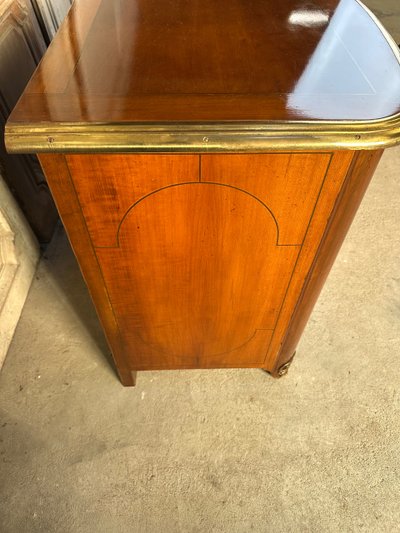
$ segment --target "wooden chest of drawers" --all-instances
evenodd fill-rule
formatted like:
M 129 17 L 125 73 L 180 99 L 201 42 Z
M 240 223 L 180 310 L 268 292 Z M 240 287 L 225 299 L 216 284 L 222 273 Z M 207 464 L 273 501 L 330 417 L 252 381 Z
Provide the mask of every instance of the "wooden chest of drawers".
M 397 143 L 399 136 L 399 103 L 400 71 L 398 57 L 388 38 L 359 2 L 325 0 L 321 9 L 299 8 L 297 2 L 287 0 L 276 6 L 269 1 L 195 2 L 184 4 L 150 0 L 76 2 L 11 117 L 6 131 L 9 151 L 37 153 L 110 344 L 123 385 L 133 385 L 136 370 L 159 369 L 248 367 L 264 368 L 275 376 L 285 373 L 309 315 L 385 146 Z M 372 67 L 363 46 L 367 41 L 376 47 L 382 64 Z

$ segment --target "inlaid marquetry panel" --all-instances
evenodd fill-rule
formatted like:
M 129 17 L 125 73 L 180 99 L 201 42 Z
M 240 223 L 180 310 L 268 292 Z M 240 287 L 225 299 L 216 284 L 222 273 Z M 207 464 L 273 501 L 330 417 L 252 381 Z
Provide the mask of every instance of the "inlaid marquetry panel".
M 98 247 L 115 246 L 118 227 L 129 208 L 146 195 L 170 185 L 201 180 L 228 185 L 246 191 L 267 205 L 277 222 L 279 244 L 301 244 L 303 239 L 330 163 L 331 154 L 267 154 L 249 155 L 245 154 L 225 155 L 163 155 L 93 154 L 91 155 L 70 155 L 66 157 L 94 245 Z M 74 176 L 85 176 L 84 180 L 75 180 Z
M 87 190 L 95 192 L 84 164 L 73 168 L 67 166 L 65 156 L 41 155 L 40 159 L 55 195 L 61 216 L 91 292 L 111 346 L 121 380 L 127 385 L 134 385 L 131 371 L 151 369 L 243 367 L 262 367 L 278 376 L 280 366 L 292 357 L 295 344 L 322 283 L 317 270 L 322 268 L 325 276 L 381 154 L 333 152 L 325 177 L 321 170 L 327 165 L 326 153 L 321 153 L 321 165 L 315 165 L 314 171 L 319 173 L 322 184 L 315 206 L 306 198 L 301 204 L 311 210 L 311 221 L 297 212 L 295 216 L 287 212 L 294 226 L 307 224 L 305 240 L 301 245 L 281 243 L 282 226 L 278 216 L 279 204 L 272 209 L 267 194 L 274 187 L 267 166 L 275 154 L 265 154 L 265 189 L 254 190 L 250 179 L 247 191 L 237 183 L 218 183 L 217 173 L 206 180 L 204 157 L 176 155 L 174 183 L 158 182 L 157 171 L 153 174 L 155 189 L 143 176 L 142 183 L 143 191 L 132 199 L 128 186 L 123 208 L 112 218 L 112 246 L 94 247 L 89 235 L 87 213 L 92 212 L 93 223 L 104 224 L 104 192 L 91 197 Z M 112 158 L 102 160 L 104 176 L 119 175 L 120 158 Z M 135 167 L 135 158 L 145 167 L 146 157 L 132 154 L 130 164 Z M 190 159 L 195 180 L 187 181 L 187 163 Z M 118 191 L 110 189 L 106 194 L 109 202 Z M 76 161 L 91 161 L 86 156 L 76 155 Z M 341 233 L 331 232 L 332 223 L 338 225 Z M 294 198 L 301 198 L 301 191 L 293 189 Z M 312 287 L 312 298 L 306 299 L 308 287 Z M 286 182 L 281 176 L 279 181 L 283 191 Z
M 172 185 L 148 195 L 134 205 L 123 219 L 118 232 L 118 246 L 114 248 L 97 248 L 97 253 L 112 305 L 129 352 L 133 354 L 136 366 L 161 366 L 172 362 L 178 366 L 252 364 L 262 362 L 299 252 L 300 246 L 279 246 L 278 241 L 278 228 L 272 213 L 265 204 L 247 192 L 227 185 L 200 182 Z
M 199 155 L 139 155 L 117 154 L 92 154 L 90 155 L 68 155 L 66 158 L 82 208 L 93 243 L 97 247 L 115 246 L 118 227 L 129 208 L 136 202 L 148 194 L 163 187 L 173 184 L 199 180 Z
M 273 213 L 279 226 L 279 244 L 302 244 L 313 211 L 333 154 L 325 153 L 302 153 L 300 154 L 249 154 L 201 155 L 201 180 L 228 184 L 248 191 L 267 204 Z
M 69 172 L 102 273 L 106 289 L 121 336 L 124 353 L 132 368 L 181 368 L 223 366 L 253 366 L 262 364 L 270 345 L 303 242 L 331 165 L 332 154 L 327 153 L 198 155 L 78 154 L 66 156 Z

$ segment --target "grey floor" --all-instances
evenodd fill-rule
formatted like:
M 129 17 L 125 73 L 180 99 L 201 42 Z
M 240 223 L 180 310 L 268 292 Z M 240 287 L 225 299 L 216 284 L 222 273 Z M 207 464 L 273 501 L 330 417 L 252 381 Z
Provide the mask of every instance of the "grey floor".
M 400 44 L 400 4 L 399 0 L 363 0 L 363 2 L 380 20 L 393 37 L 397 44 Z
M 0 378 L 0 533 L 60 532 L 64 533 L 195 532 L 247 533 L 254 532 L 398 532 L 400 524 L 400 149 L 391 149 L 385 154 L 304 335 L 288 377 L 275 381 L 259 370 L 153 372 L 139 374 L 136 389 L 125 389 L 119 384 L 106 357 L 106 345 L 74 259 L 61 228 L 41 262 Z

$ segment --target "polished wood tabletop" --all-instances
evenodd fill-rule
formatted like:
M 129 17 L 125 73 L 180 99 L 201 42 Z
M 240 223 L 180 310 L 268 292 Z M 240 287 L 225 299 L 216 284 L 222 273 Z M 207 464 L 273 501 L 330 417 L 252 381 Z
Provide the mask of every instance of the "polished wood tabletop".
M 315 2 L 303 0 L 188 0 L 77 0 L 10 118 L 9 129 L 44 124 L 138 124 L 263 122 L 372 121 L 400 113 L 400 67 L 398 50 L 371 13 L 357 0 L 322 0 Z M 69 150 L 67 142 L 61 151 Z M 48 151 L 54 150 L 50 140 Z M 8 148 L 14 148 L 12 138 Z M 37 151 L 44 151 L 38 144 Z

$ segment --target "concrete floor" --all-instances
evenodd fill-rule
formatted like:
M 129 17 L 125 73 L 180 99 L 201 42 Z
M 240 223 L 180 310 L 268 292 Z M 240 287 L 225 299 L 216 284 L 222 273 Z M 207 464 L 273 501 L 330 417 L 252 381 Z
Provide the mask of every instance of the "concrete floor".
M 362 0 L 365 5 L 374 12 L 374 13 L 380 20 L 385 27 L 390 33 L 396 42 L 396 43 L 400 44 L 400 4 L 399 0 Z
M 106 346 L 77 266 L 61 229 L 41 263 L 0 378 L 0 469 L 1 533 L 16 533 L 41 531 L 70 533 L 149 532 L 340 532 L 344 531 L 393 532 L 400 530 L 400 366 L 398 362 L 400 339 L 400 178 L 400 149 L 389 150 L 385 155 L 305 333 L 289 375 L 278 382 L 259 370 L 141 372 L 135 389 L 122 388 L 105 357 Z
M 386 153 L 313 314 L 288 377 L 275 381 L 259 370 L 152 372 L 139 374 L 136 389 L 122 388 L 105 356 L 107 348 L 78 269 L 61 228 L 41 262 L 0 378 L 0 533 L 60 532 L 65 533 L 246 532 L 397 532 L 400 528 L 400 301 L 400 149 L 391 149 Z

